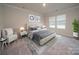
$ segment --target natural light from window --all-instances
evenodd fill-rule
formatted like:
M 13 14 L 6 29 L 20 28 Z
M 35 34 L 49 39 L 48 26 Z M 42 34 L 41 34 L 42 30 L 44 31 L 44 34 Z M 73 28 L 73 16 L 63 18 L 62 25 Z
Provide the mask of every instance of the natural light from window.
M 49 27 L 51 28 L 55 28 L 55 17 L 49 17 Z
M 53 17 L 49 17 L 49 28 L 54 28 L 61 29 L 65 29 L 66 27 L 66 15 L 64 14 L 62 15 L 55 16 Z
M 60 15 L 56 17 L 58 18 L 56 20 L 57 24 L 57 28 L 60 29 L 65 29 L 66 27 L 66 15 Z

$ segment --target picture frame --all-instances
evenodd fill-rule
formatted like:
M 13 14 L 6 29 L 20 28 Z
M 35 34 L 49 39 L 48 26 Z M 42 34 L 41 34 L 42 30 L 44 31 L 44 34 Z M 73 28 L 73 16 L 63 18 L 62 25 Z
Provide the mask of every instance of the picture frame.
M 29 15 L 29 22 L 34 22 L 34 15 Z
M 32 15 L 30 13 L 29 18 L 29 22 L 40 22 L 40 16 Z

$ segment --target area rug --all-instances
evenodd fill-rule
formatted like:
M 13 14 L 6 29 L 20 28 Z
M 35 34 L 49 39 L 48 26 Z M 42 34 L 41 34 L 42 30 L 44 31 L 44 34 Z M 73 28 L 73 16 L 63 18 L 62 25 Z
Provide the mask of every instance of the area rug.
M 66 55 L 71 54 L 71 48 L 66 45 L 63 45 L 63 44 L 59 42 L 60 43 L 57 42 L 59 37 L 56 37 L 54 38 L 46 44 L 42 46 L 39 46 L 31 40 L 30 39 L 26 40 L 28 41 L 28 46 L 29 48 L 32 52 L 32 54 L 39 55 L 61 55 L 65 54 Z

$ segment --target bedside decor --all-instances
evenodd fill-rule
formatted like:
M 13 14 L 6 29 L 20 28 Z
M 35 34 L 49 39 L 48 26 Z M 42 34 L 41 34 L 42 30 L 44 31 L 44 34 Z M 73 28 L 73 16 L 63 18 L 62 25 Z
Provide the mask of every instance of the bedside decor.
M 20 31 L 24 31 L 26 29 L 24 27 L 20 27 Z
M 73 36 L 77 38 L 78 36 L 79 38 L 79 21 L 75 18 L 72 24 L 73 26 Z
M 20 27 L 20 36 L 23 37 L 27 36 L 27 33 L 24 27 Z

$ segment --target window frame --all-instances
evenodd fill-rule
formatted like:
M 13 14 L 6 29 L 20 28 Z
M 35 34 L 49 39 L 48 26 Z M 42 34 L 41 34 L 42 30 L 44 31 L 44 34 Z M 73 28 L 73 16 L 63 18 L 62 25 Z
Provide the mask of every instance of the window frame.
M 66 14 L 61 14 L 56 16 L 51 16 L 51 17 L 49 17 L 49 21 L 48 21 L 49 23 L 48 24 L 49 24 L 49 28 L 52 28 L 55 29 L 56 28 L 56 29 L 66 29 Z M 52 22 L 52 23 L 54 23 L 54 25 L 51 25 L 51 21 L 53 21 L 54 18 L 54 22 Z M 61 20 L 59 20 L 59 21 L 61 21 L 61 22 L 58 22 L 58 19 L 57 19 L 59 17 Z M 60 24 L 60 25 L 58 25 L 58 23 Z M 61 23 L 64 25 L 61 25 Z M 61 27 L 58 27 L 58 26 L 61 26 Z M 63 21 L 62 21 L 63 18 Z M 54 27 L 51 27 L 54 26 Z M 62 18 L 62 17 L 64 17 Z M 50 18 L 52 18 L 50 19 Z M 62 27 L 63 26 L 63 27 Z
M 57 29 L 66 29 L 66 14 L 59 15 L 56 17 L 56 27 L 57 27 Z M 59 24 L 64 23 L 63 25 L 58 25 L 58 20 L 57 17 L 60 17 L 60 19 L 62 18 L 63 20 L 59 20 L 60 21 L 61 21 Z M 63 16 L 64 16 L 64 17 Z M 62 17 L 63 17 L 63 18 Z M 64 22 L 63 21 L 64 21 Z M 59 27 L 58 27 L 59 26 Z M 63 27 L 62 27 L 63 26 Z
M 53 17 L 49 17 L 49 24 L 49 28 L 56 28 L 56 19 L 55 21 L 56 18 L 54 15 Z M 51 25 L 53 24 L 50 24 L 53 20 L 54 22 L 53 23 L 55 24 Z M 50 18 L 51 18 L 51 19 L 50 20 Z

